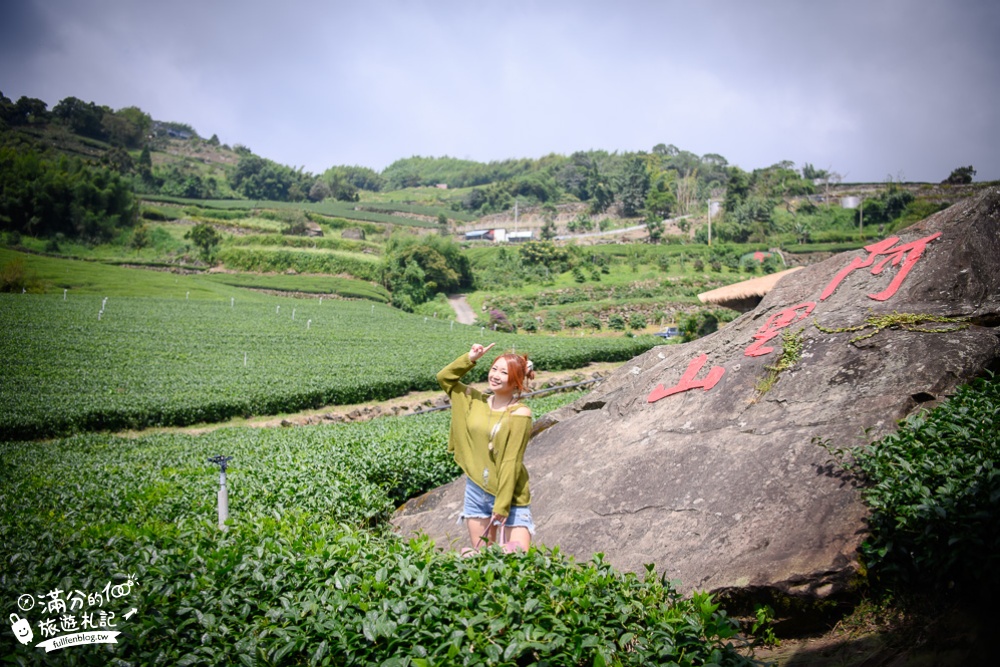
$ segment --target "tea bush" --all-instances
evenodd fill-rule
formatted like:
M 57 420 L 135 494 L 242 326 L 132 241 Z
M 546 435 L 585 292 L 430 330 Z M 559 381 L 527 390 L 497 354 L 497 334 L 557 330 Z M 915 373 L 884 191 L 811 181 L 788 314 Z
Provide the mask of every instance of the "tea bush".
M 89 431 L 216 422 L 239 416 L 283 413 L 329 405 L 384 400 L 415 390 L 437 389 L 435 372 L 480 338 L 480 329 L 403 313 L 369 302 L 254 297 L 212 300 L 113 297 L 107 301 L 91 296 L 34 295 L 0 294 L 0 434 L 0 440 L 25 439 Z M 529 343 L 514 335 L 481 332 L 500 347 L 524 346 L 540 370 L 576 369 L 592 361 L 626 360 L 656 345 L 656 338 L 532 338 Z M 485 371 L 476 367 L 469 378 L 480 379 Z
M 1000 412 L 1000 378 L 992 375 L 959 388 L 947 402 L 931 411 L 906 419 L 897 431 L 855 453 L 852 468 L 862 473 L 869 483 L 862 493 L 871 510 L 871 534 L 863 546 L 863 555 L 874 577 L 887 584 L 895 581 L 927 587 L 949 587 L 955 585 L 972 592 L 996 591 L 1000 585 L 1000 433 L 995 416 Z
M 107 599 L 100 611 L 113 614 L 118 644 L 65 647 L 51 654 L 7 640 L 5 662 L 27 665 L 437 665 L 610 664 L 747 665 L 729 644 L 737 625 L 704 593 L 684 598 L 650 569 L 642 576 L 616 572 L 600 555 L 580 564 L 551 548 L 510 556 L 489 549 L 469 558 L 438 550 L 427 538 L 404 541 L 390 534 L 385 522 L 395 503 L 453 478 L 458 470 L 446 452 L 448 413 L 416 417 L 386 418 L 364 423 L 289 429 L 222 429 L 200 436 L 165 434 L 126 439 L 91 434 L 45 443 L 2 443 L 0 477 L 0 560 L 5 566 L 0 582 L 0 612 L 21 614 L 36 628 L 37 642 L 52 634 L 41 630 L 47 616 L 64 625 L 66 617 L 45 608 L 44 597 L 101 590 L 102 585 L 132 577 L 136 584 L 126 599 Z M 225 533 L 214 524 L 218 469 L 205 459 L 220 452 L 234 457 L 228 470 L 230 521 Z M 538 415 L 574 398 L 569 395 L 529 402 Z M 16 603 L 26 592 L 42 599 L 42 606 L 24 611 Z M 67 603 L 67 615 L 81 614 Z

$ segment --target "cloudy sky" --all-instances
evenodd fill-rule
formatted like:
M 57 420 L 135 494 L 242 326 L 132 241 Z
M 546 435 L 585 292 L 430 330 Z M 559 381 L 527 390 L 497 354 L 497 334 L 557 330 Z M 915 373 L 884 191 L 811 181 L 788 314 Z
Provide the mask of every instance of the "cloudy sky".
M 275 2 L 212 0 L 2 0 L 0 7 L 0 91 L 13 100 L 25 94 L 53 105 L 69 95 L 116 109 L 137 105 L 156 119 L 188 123 L 206 138 L 216 133 L 224 143 L 246 145 L 259 155 L 315 173 L 343 163 L 381 170 L 400 157 L 445 155 L 482 161 L 571 153 L 578 150 L 647 151 L 660 142 L 699 154 L 718 153 L 747 171 L 783 160 L 833 170 L 849 181 L 941 181 L 956 167 L 974 165 L 977 181 L 1000 179 L 1000 3 L 993 0 L 713 0 L 547 0 L 328 0 Z

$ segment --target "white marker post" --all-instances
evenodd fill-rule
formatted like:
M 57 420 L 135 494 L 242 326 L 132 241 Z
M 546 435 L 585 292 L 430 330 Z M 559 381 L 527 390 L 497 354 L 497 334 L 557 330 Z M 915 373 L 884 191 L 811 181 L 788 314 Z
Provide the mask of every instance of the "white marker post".
M 220 487 L 218 493 L 218 516 L 219 528 L 224 531 L 228 529 L 224 522 L 229 518 L 228 501 L 228 491 L 226 483 L 226 471 L 228 462 L 233 458 L 230 456 L 217 455 L 208 459 L 209 463 L 214 463 L 220 466 Z

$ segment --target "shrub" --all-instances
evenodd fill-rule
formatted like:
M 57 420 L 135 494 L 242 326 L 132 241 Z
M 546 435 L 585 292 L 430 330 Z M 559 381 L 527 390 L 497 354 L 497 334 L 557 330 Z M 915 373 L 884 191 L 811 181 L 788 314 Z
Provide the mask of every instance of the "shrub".
M 601 330 L 602 326 L 601 320 L 594 314 L 589 313 L 584 316 L 583 321 L 585 325 L 596 330 Z
M 631 314 L 629 318 L 629 324 L 630 328 L 635 329 L 641 329 L 647 327 L 647 318 L 641 313 L 636 312 Z
M 615 313 L 610 315 L 608 319 L 608 325 L 611 329 L 620 331 L 625 329 L 626 325 L 625 320 L 622 315 Z
M 543 328 L 548 331 L 556 332 L 562 330 L 563 326 L 562 323 L 557 315 L 551 315 L 546 317 L 543 323 Z
M 171 211 L 167 211 L 163 209 L 153 207 L 143 206 L 140 212 L 140 217 L 147 220 L 154 221 L 169 221 L 176 220 L 181 216 Z
M 581 320 L 575 316 L 569 316 L 565 321 L 565 326 L 572 329 L 579 328 L 582 324 Z
M 496 309 L 491 309 L 489 312 L 489 328 L 498 331 L 512 333 L 516 332 L 516 326 L 510 321 L 502 310 Z
M 994 591 L 1000 588 L 1000 446 L 995 419 L 1000 407 L 1000 378 L 992 374 L 959 388 L 951 399 L 934 410 L 910 417 L 901 424 L 898 431 L 853 452 L 833 450 L 844 467 L 861 473 L 868 483 L 862 495 L 873 512 L 869 521 L 871 534 L 862 546 L 863 557 L 875 579 L 885 584 L 901 583 L 949 587 L 953 584 L 972 593 Z
M 28 286 L 29 279 L 28 274 L 24 260 L 20 258 L 15 258 L 4 264 L 0 272 L 0 292 L 20 292 Z

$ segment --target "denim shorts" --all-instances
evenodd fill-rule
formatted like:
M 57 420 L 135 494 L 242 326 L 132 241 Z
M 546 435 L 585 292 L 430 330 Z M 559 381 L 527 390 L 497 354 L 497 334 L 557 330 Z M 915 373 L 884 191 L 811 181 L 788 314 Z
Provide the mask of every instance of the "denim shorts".
M 488 493 L 467 477 L 466 482 L 463 512 L 458 521 L 468 518 L 490 518 L 492 514 L 495 496 Z M 526 527 L 531 535 L 535 535 L 535 525 L 532 519 L 530 506 L 511 506 L 510 512 L 504 525 L 511 527 L 515 526 Z

